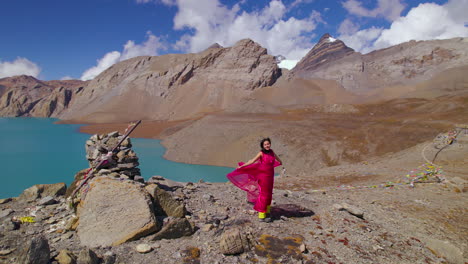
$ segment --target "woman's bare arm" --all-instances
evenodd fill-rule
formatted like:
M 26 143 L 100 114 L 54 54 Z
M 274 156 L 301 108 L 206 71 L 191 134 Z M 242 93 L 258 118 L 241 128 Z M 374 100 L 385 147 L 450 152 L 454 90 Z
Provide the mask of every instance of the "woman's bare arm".
M 282 166 L 283 164 L 283 163 L 280 158 L 275 154 L 277 153 L 274 153 L 276 160 L 278 160 L 279 161 Z
M 250 160 L 246 163 L 241 166 L 238 166 L 238 168 L 239 168 L 250 165 L 251 164 L 252 164 L 258 160 L 261 156 L 262 152 L 259 152 L 254 158 Z

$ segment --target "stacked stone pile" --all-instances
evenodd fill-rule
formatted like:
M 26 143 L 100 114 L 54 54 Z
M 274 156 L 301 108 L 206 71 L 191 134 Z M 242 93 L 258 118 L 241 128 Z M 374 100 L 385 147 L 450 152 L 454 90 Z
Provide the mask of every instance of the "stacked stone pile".
M 106 159 L 107 163 L 102 166 L 100 170 L 97 171 L 95 176 L 101 176 L 105 175 L 116 178 L 132 179 L 141 182 L 143 179 L 140 173 L 140 169 L 136 167 L 139 165 L 137 154 L 131 149 L 132 146 L 130 138 L 126 138 L 122 143 L 117 151 L 111 156 L 106 156 L 120 141 L 124 137 L 119 132 L 115 131 L 108 134 L 101 135 L 97 134 L 93 135 L 90 139 L 86 141 L 86 157 L 89 162 L 90 166 L 94 168 L 101 160 Z

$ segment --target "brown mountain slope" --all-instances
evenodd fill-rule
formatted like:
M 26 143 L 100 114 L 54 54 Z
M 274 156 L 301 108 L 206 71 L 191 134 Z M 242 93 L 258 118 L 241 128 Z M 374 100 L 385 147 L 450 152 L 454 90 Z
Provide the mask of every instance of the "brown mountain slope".
M 92 122 L 111 122 L 138 119 L 146 119 L 173 120 L 194 117 L 203 113 L 224 109 L 250 94 L 253 90 L 273 84 L 282 73 L 276 64 L 273 56 L 267 55 L 267 50 L 251 40 L 241 40 L 232 47 L 228 48 L 212 48 L 196 54 L 173 54 L 154 57 L 137 57 L 114 65 L 102 73 L 89 83 L 82 95 L 71 108 L 60 118 Z

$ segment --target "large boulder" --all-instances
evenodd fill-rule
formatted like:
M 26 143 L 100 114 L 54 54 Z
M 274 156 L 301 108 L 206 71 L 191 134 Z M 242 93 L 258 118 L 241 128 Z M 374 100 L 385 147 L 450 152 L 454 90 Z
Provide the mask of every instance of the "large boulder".
M 60 196 L 65 194 L 67 189 L 66 184 L 64 183 L 57 183 L 55 184 L 41 184 L 35 185 L 29 188 L 24 190 L 22 194 L 19 196 L 19 200 L 25 202 L 30 202 L 36 200 L 36 199 L 49 196 L 54 197 Z
M 154 215 L 152 202 L 149 195 L 141 185 L 132 181 L 121 181 L 105 177 L 98 177 L 91 180 L 89 189 L 84 200 L 80 204 L 78 212 L 79 222 L 77 230 L 81 244 L 89 247 L 106 246 L 115 246 L 147 235 L 158 231 L 160 227 Z
M 160 188 L 155 184 L 151 184 L 145 187 L 145 188 L 149 193 L 152 197 L 154 202 L 155 210 L 156 215 L 177 217 L 181 218 L 185 216 L 187 212 L 184 203 L 179 201 L 175 200 L 170 193 Z
M 49 263 L 50 257 L 50 248 L 47 239 L 43 236 L 39 236 L 33 238 L 27 245 L 23 250 L 19 263 L 24 264 L 45 264 Z

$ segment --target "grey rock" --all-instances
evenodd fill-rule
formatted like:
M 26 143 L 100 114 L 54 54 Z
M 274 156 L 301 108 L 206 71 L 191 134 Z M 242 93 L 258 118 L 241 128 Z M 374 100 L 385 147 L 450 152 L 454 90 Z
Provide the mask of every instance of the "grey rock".
M 114 264 L 116 260 L 116 253 L 115 255 L 112 251 L 108 251 L 104 253 L 103 256 L 102 264 Z
M 76 257 L 71 251 L 64 249 L 60 251 L 60 252 L 55 258 L 56 262 L 57 260 L 59 264 L 76 264 L 77 257 L 76 259 Z
M 145 187 L 145 188 L 152 197 L 154 202 L 155 210 L 156 215 L 165 215 L 175 217 L 180 217 L 178 218 L 184 217 L 187 212 L 184 204 L 181 202 L 174 199 L 170 193 L 160 188 L 155 184 L 151 184 Z
M 1 219 L 8 216 L 9 215 L 14 212 L 14 210 L 7 208 L 9 209 L 5 209 L 1 211 L 0 212 L 0 219 Z
M 50 257 L 50 250 L 49 245 L 47 240 L 44 236 L 40 236 L 32 239 L 24 249 L 19 262 L 23 264 L 45 264 L 49 263 Z
M 77 258 L 77 264 L 99 264 L 100 260 L 96 254 L 95 252 L 88 248 L 87 248 L 80 251 Z
M 152 240 L 168 239 L 172 239 L 179 238 L 185 236 L 189 236 L 193 234 L 194 233 L 194 229 L 192 225 L 187 219 L 183 218 L 173 218 L 166 224 L 163 227 L 160 231 L 151 237 Z
M 42 187 L 41 197 L 52 196 L 52 197 L 56 197 L 64 195 L 66 193 L 67 187 L 65 183 L 58 183 L 54 184 L 43 184 L 39 185 Z
M 133 180 L 138 182 L 143 183 L 145 182 L 144 178 L 141 176 L 135 176 Z
M 90 188 L 79 212 L 79 224 L 77 229 L 77 233 L 82 245 L 91 247 L 102 246 L 112 246 L 136 239 L 158 231 L 160 227 L 155 217 L 153 212 L 151 199 L 147 192 L 132 181 L 120 181 L 105 177 L 96 177 L 90 183 Z
M 19 197 L 20 202 L 21 201 L 30 202 L 35 200 L 36 199 L 40 198 L 40 194 L 42 193 L 43 189 L 40 185 L 35 185 L 31 187 L 26 189 L 25 189 Z
M 14 222 L 9 219 L 7 219 L 3 221 L 0 226 L 0 231 L 11 231 L 16 230 L 20 228 L 20 224 L 18 222 Z
M 47 196 L 43 198 L 38 201 L 38 205 L 50 205 L 58 203 L 57 199 L 56 201 L 52 196 Z

